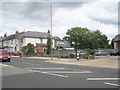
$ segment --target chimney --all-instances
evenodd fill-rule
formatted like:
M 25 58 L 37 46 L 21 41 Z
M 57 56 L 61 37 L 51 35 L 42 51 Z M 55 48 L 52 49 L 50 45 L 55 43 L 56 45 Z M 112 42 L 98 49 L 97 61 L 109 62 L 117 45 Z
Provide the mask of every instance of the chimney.
M 4 37 L 7 37 L 7 34 L 5 32 Z
M 48 32 L 50 35 L 50 30 L 48 28 Z
M 18 33 L 20 32 L 16 31 L 16 35 L 20 34 Z

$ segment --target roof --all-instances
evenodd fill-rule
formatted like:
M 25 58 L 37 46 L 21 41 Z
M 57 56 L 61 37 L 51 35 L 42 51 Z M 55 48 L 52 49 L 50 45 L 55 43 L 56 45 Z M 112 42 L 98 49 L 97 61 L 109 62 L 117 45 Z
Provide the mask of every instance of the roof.
M 49 34 L 50 33 L 41 32 L 31 31 L 27 31 L 25 32 L 20 32 L 18 35 L 14 34 L 10 35 L 6 37 L 3 37 L 3 40 L 7 40 L 14 39 L 18 36 L 19 37 L 24 37 L 37 38 L 48 38 Z M 57 40 L 61 40 L 59 37 L 55 36 L 52 37 Z
M 3 40 L 6 40 L 15 39 L 17 35 L 15 34 L 13 34 L 6 37 L 3 37 Z M 23 34 L 25 32 L 20 32 L 19 35 Z
M 118 36 L 117 34 L 113 40 L 115 42 L 119 42 L 120 40 L 120 34 L 118 34 Z
M 40 32 L 30 31 L 26 31 L 28 32 L 24 32 L 23 36 L 25 37 L 29 37 L 40 38 L 47 38 L 49 34 L 48 33 Z

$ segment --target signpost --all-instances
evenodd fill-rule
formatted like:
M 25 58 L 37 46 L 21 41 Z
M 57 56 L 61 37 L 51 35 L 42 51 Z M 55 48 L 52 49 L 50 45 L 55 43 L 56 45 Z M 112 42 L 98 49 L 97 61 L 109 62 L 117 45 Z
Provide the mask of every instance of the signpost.
M 61 49 L 62 46 L 63 48 L 64 42 L 58 42 L 58 45 L 57 43 L 59 54 L 58 59 L 60 59 L 62 47 Z

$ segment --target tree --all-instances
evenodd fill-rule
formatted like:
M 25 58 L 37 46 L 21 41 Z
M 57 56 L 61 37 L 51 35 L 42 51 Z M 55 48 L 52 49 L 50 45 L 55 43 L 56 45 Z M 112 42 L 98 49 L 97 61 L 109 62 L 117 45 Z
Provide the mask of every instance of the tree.
M 114 49 L 114 37 L 111 41 L 110 45 L 108 46 L 112 49 Z
M 84 47 L 85 42 L 86 44 L 86 34 L 90 31 L 86 28 L 76 27 L 69 29 L 66 34 L 69 35 L 63 38 L 65 41 L 69 41 L 71 46 L 74 47 L 76 54 L 77 56 L 77 50 L 81 48 L 83 49 Z
M 5 32 L 4 37 L 7 37 L 7 33 L 6 34 Z
M 22 51 L 22 52 L 26 54 L 30 54 L 35 53 L 35 46 L 33 44 L 29 43 L 25 46 L 23 46 Z
M 50 33 L 48 33 L 49 35 L 48 34 L 47 45 L 47 54 L 51 54 L 51 44 L 52 46 L 51 42 L 51 38 Z
M 106 35 L 101 33 L 99 30 L 93 31 L 88 30 L 90 29 L 79 27 L 76 27 L 69 29 L 66 34 L 68 36 L 66 36 L 62 39 L 71 43 L 70 44 L 73 48 L 74 46 L 74 48 L 77 55 L 77 50 L 80 49 L 95 49 L 104 48 L 108 48 L 109 46 L 108 41 L 109 43 L 109 41 Z

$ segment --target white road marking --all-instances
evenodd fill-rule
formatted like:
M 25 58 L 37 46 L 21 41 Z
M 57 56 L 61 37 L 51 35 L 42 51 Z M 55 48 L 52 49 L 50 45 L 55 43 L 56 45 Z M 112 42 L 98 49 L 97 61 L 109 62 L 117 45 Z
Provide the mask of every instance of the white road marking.
M 22 63 L 31 65 L 42 66 L 39 64 L 35 64 L 26 62 L 22 62 Z
M 37 69 L 48 70 L 55 70 L 64 69 L 66 68 L 29 68 L 32 69 Z
M 77 74 L 82 73 L 80 74 L 85 73 L 93 73 L 89 71 L 48 71 L 46 72 L 55 73 L 69 73 L 74 74 L 74 73 L 76 74 L 79 73 Z
M 0 64 L 0 66 L 11 67 L 16 67 L 14 66 L 8 65 L 6 64 Z
M 23 62 L 22 63 L 31 65 L 35 65 L 33 63 Z
M 45 74 L 47 74 L 57 76 L 67 78 L 68 76 L 56 74 L 51 73 L 47 72 L 45 72 L 34 70 L 29 70 L 29 71 L 42 73 Z
M 116 87 L 120 86 L 120 85 L 112 83 L 106 82 L 104 83 L 107 85 L 118 86 Z
M 39 64 L 34 64 L 34 65 L 38 66 L 42 66 Z
M 120 78 L 87 78 L 87 80 L 120 80 Z

